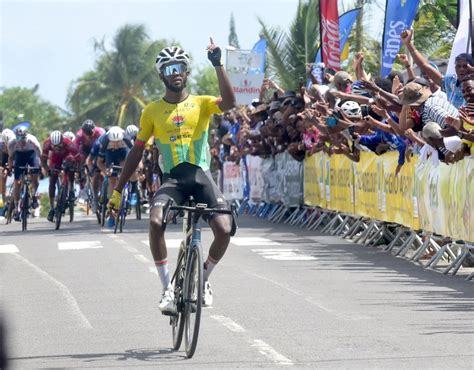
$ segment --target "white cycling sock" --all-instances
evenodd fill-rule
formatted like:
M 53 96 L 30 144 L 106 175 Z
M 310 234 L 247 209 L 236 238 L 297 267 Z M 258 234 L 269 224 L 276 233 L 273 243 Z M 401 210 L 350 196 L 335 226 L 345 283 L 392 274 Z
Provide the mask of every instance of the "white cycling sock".
M 167 289 L 170 284 L 170 279 L 168 267 L 168 262 L 167 259 L 159 261 L 155 261 L 155 265 L 163 288 L 163 292 Z
M 204 264 L 204 281 L 208 281 L 209 276 L 213 270 L 217 263 L 217 261 L 216 261 L 209 256 L 208 257 L 205 263 Z

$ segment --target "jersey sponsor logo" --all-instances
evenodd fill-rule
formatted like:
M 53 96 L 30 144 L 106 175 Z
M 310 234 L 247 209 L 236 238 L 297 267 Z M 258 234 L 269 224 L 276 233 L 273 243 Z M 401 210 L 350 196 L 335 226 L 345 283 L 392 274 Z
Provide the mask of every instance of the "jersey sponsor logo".
M 188 134 L 183 134 L 179 135 L 173 135 L 169 137 L 170 142 L 173 142 L 179 139 L 188 139 L 192 138 L 192 135 Z
M 180 127 L 180 126 L 184 124 L 185 121 L 183 116 L 178 115 L 174 117 L 172 117 L 172 119 L 176 126 Z

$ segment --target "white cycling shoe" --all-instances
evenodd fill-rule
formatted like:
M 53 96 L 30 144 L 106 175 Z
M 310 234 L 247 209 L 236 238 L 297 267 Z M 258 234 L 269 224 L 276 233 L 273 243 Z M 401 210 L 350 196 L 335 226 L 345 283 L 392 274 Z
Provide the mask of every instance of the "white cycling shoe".
M 213 292 L 210 285 L 209 281 L 205 281 L 204 285 L 203 294 L 203 306 L 206 307 L 212 306 L 213 302 Z
M 174 288 L 170 285 L 165 291 L 162 296 L 159 306 L 160 311 L 165 314 L 168 313 L 168 314 L 172 314 L 176 313 L 176 305 L 174 299 Z

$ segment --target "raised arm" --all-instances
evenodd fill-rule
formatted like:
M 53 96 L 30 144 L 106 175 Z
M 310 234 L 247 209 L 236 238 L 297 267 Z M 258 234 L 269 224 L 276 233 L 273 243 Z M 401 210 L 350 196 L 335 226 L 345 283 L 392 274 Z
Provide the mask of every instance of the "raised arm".
M 442 74 L 432 66 L 430 65 L 428 61 L 416 48 L 412 40 L 413 30 L 404 30 L 401 34 L 401 39 L 403 43 L 406 47 L 409 52 L 412 56 L 414 61 L 427 76 L 434 81 L 437 85 L 442 86 Z
M 215 68 L 218 81 L 219 88 L 221 96 L 221 100 L 219 104 L 219 108 L 223 111 L 229 110 L 235 107 L 235 98 L 231 84 L 226 72 L 222 64 L 221 59 L 221 48 L 215 45 L 211 36 L 210 43 L 207 48 L 208 54 L 208 58 L 212 64 Z

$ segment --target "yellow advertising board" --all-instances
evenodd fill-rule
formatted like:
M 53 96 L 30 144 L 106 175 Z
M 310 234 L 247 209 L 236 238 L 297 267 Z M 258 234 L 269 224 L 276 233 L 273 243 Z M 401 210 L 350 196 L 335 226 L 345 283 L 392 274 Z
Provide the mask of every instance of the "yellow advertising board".
M 380 179 L 378 175 L 377 158 L 373 153 L 361 152 L 360 155 L 360 161 L 353 164 L 354 172 L 354 206 L 356 214 L 375 219 L 381 219 L 381 217 L 378 205 L 378 192 Z
M 415 172 L 416 176 L 416 192 L 418 201 L 419 219 L 421 229 L 462 240 L 474 242 L 474 157 L 469 157 L 452 165 L 446 165 L 442 163 L 434 167 L 431 160 L 417 164 Z
M 354 175 L 352 165 L 353 162 L 348 158 L 342 155 L 332 155 L 329 160 L 329 173 L 330 195 L 330 206 L 327 208 L 353 214 L 354 212 Z
M 398 223 L 414 229 L 419 229 L 416 210 L 417 204 L 414 189 L 414 164 L 418 158 L 412 158 L 410 162 L 405 162 L 397 176 L 395 173 L 398 163 L 398 152 L 389 152 L 377 158 L 379 162 L 379 176 L 381 185 L 379 195 L 379 211 L 383 221 Z

